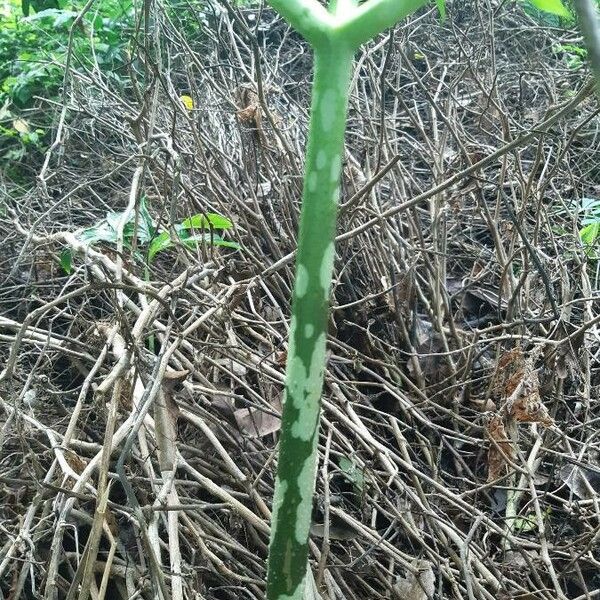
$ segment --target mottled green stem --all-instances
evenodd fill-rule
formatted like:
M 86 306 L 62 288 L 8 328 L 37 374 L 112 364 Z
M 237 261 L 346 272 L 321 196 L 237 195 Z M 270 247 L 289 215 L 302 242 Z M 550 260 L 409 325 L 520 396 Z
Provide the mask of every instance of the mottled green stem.
M 334 240 L 344 146 L 344 138 L 353 53 L 359 45 L 424 4 L 428 0 L 371 0 L 359 6 L 357 0 L 332 0 L 327 10 L 315 0 L 270 0 L 271 4 L 310 42 L 315 52 L 315 69 L 295 279 L 290 329 L 277 477 L 275 487 L 267 579 L 267 600 L 302 600 L 307 566 L 308 544 L 318 453 L 320 398 L 323 384 L 329 299 L 335 252 Z
M 325 364 L 325 354 L 329 299 L 334 257 L 334 237 L 344 145 L 344 136 L 353 51 L 343 43 L 332 40 L 331 44 L 316 52 L 311 116 L 297 259 L 296 275 L 290 328 L 285 396 L 283 410 L 278 469 L 273 508 L 271 541 L 269 554 L 267 599 L 302 599 L 303 581 L 305 575 L 317 459 L 319 411 Z

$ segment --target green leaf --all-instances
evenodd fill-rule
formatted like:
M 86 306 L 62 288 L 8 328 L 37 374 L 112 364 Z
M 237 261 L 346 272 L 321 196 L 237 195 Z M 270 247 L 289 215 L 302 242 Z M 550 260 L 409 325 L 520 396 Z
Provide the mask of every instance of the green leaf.
M 364 475 L 362 470 L 358 467 L 354 461 L 346 457 L 341 457 L 339 460 L 339 467 L 344 475 L 353 485 L 358 493 L 362 493 L 364 486 Z
M 208 233 L 204 233 L 197 235 L 190 235 L 188 230 L 179 225 L 176 228 L 181 243 L 185 244 L 188 248 L 194 248 L 203 243 L 235 249 L 240 249 L 240 245 L 236 242 L 225 240 L 219 236 Z M 164 232 L 152 240 L 148 249 L 148 263 L 152 262 L 157 253 L 175 246 L 175 242 L 173 241 L 169 232 Z
M 436 0 L 436 3 L 437 7 L 440 17 L 440 23 L 444 23 L 446 19 L 446 1 L 444 0 Z
M 236 250 L 240 250 L 241 249 L 241 245 L 239 243 L 232 241 L 221 239 L 220 238 L 216 240 L 213 240 L 213 245 L 217 246 L 224 247 Z
M 163 232 L 158 236 L 153 239 L 149 246 L 148 251 L 148 262 L 152 262 L 153 259 L 157 253 L 170 247 L 173 245 L 169 232 Z
M 591 223 L 582 228 L 579 233 L 582 241 L 586 246 L 592 246 L 598 238 L 600 234 L 600 220 Z
M 116 243 L 117 239 L 116 230 L 107 220 L 103 220 L 96 225 L 86 229 L 77 235 L 77 238 L 82 242 L 86 244 L 92 244 L 100 241 Z
M 537 517 L 535 512 L 531 512 L 521 517 L 516 517 L 512 520 L 513 526 L 513 530 L 516 532 L 527 532 L 532 531 L 538 528 L 538 524 Z M 542 518 L 545 522 L 550 518 L 552 511 L 552 507 L 547 507 L 542 513 Z
M 183 243 L 189 247 L 194 248 L 203 243 L 207 243 L 215 246 L 226 247 L 234 249 L 240 249 L 240 245 L 235 242 L 222 239 L 220 236 L 215 235 L 211 236 L 210 234 L 206 233 L 201 235 L 191 236 L 187 238 L 182 238 Z
M 227 218 L 215 213 L 201 213 L 184 220 L 181 224 L 182 228 L 206 229 L 210 229 L 210 228 L 226 230 L 232 228 L 232 222 Z
M 55 8 L 47 8 L 38 12 L 34 15 L 29 16 L 23 21 L 30 22 L 50 18 L 52 18 L 54 27 L 58 28 L 72 20 L 74 20 L 79 14 L 75 11 L 62 10 Z
M 119 212 L 110 212 L 106 213 L 105 221 L 108 225 L 115 233 L 115 240 L 116 238 L 116 233 L 119 227 L 119 225 L 124 215 L 124 211 Z M 131 218 L 126 222 L 129 222 L 133 219 Z
M 29 0 L 22 0 L 21 7 L 22 7 L 22 11 L 24 16 L 27 17 L 29 16 L 30 8 L 30 4 Z
M 219 236 L 205 230 L 218 229 L 224 230 L 232 227 L 232 221 L 216 213 L 196 214 L 174 226 L 180 241 L 190 247 L 195 247 L 199 244 L 203 243 L 235 249 L 240 249 L 239 244 L 223 239 Z M 141 197 L 137 221 L 137 239 L 140 245 L 149 244 L 147 255 L 148 262 L 152 262 L 157 253 L 172 247 L 174 243 L 168 230 L 157 236 L 155 226 L 146 205 L 145 198 Z M 86 244 L 92 244 L 100 241 L 112 243 L 116 243 L 119 225 L 123 217 L 124 212 L 109 212 L 104 219 L 92 227 L 83 230 L 77 237 Z M 124 244 L 130 248 L 134 236 L 135 214 L 132 214 L 125 225 L 123 231 Z M 191 230 L 204 230 L 204 232 L 197 235 L 192 235 Z
M 117 243 L 119 225 L 124 215 L 124 211 L 118 212 L 109 212 L 104 219 L 95 225 L 82 231 L 77 237 L 83 242 L 88 244 L 92 244 L 100 241 L 112 243 Z M 137 239 L 140 244 L 145 245 L 154 237 L 155 228 L 147 208 L 143 197 L 140 202 L 137 229 Z M 130 247 L 134 233 L 135 215 L 133 212 L 123 228 L 123 236 L 125 245 Z
M 144 198 L 142 196 L 139 206 L 137 220 L 137 233 L 136 237 L 139 245 L 147 245 L 153 238 L 155 234 L 155 229 L 152 218 L 147 209 Z M 134 227 L 136 219 L 135 213 L 132 213 L 124 227 L 124 240 L 127 244 L 131 245 L 134 235 Z M 122 217 L 123 213 L 113 213 L 119 217 L 115 226 L 115 231 L 117 228 L 118 220 Z
M 64 272 L 71 275 L 72 269 L 72 251 L 68 248 L 63 248 L 60 254 L 60 265 Z
M 566 18 L 571 18 L 571 14 L 565 6 L 561 0 L 528 0 L 532 5 L 539 10 L 545 12 L 558 16 Z
M 594 213 L 600 213 L 600 199 L 585 197 L 581 199 L 581 210 L 588 211 Z
M 145 197 L 140 198 L 139 210 L 138 233 L 138 240 L 142 243 L 148 243 L 154 235 L 155 231 L 154 223 L 146 205 Z

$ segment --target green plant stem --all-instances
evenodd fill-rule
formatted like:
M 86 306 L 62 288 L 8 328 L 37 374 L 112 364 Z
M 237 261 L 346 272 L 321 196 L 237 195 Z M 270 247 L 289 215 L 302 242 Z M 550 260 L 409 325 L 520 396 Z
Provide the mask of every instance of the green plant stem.
M 372 0 L 359 6 L 357 0 L 331 0 L 327 10 L 315 0 L 270 0 L 273 7 L 312 44 L 315 52 L 315 71 L 296 267 L 296 276 L 293 296 L 277 476 L 275 486 L 267 579 L 267 600 L 302 600 L 307 566 L 308 544 L 318 453 L 320 399 L 323 385 L 329 300 L 335 252 L 335 229 L 339 196 L 339 185 L 343 160 L 345 126 L 353 55 L 359 45 L 423 5 L 428 0 Z
M 330 43 L 316 50 L 313 93 L 300 228 L 286 374 L 286 386 L 282 418 L 282 433 L 280 441 L 278 471 L 275 489 L 267 584 L 268 600 L 302 598 L 317 460 L 319 412 L 325 365 L 325 353 L 330 290 L 335 252 L 334 241 L 344 143 L 344 137 L 353 51 L 347 44 L 331 35 Z

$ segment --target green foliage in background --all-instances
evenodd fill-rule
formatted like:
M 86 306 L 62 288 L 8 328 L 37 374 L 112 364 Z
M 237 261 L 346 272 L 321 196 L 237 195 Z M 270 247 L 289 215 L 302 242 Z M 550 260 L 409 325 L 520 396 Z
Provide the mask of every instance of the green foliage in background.
M 525 11 L 541 24 L 546 26 L 555 27 L 571 26 L 575 24 L 576 18 L 576 13 L 570 0 L 521 0 Z M 600 8 L 600 0 L 595 0 L 597 7 Z
M 562 0 L 523 0 L 522 4 L 524 11 L 532 17 L 539 23 L 545 26 L 558 28 L 565 25 L 572 24 L 575 18 L 574 14 L 566 2 L 562 2 Z
M 68 5 L 62 0 L 63 7 L 55 0 L 24 0 L 22 4 L 16 0 L 6 0 L 0 6 L 0 168 L 10 162 L 22 160 L 31 150 L 41 148 L 52 119 L 52 113 L 43 101 L 56 99 L 63 83 L 71 27 L 84 2 L 76 0 Z M 131 29 L 133 14 L 131 0 L 103 0 L 91 9 L 73 33 L 71 68 L 86 70 L 98 67 L 112 83 L 124 83 L 122 76 L 127 60 L 127 33 Z
M 538 10 L 544 12 L 560 17 L 568 19 L 573 18 L 569 10 L 561 0 L 528 0 L 528 4 Z
M 59 9 L 60 7 L 58 0 L 22 0 L 21 5 L 23 14 L 27 17 L 32 9 L 36 12 L 40 12 L 49 9 Z

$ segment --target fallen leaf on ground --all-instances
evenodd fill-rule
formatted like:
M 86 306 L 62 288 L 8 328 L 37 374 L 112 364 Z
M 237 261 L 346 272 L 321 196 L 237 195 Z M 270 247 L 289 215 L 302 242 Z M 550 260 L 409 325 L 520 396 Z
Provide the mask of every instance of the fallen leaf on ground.
M 273 412 L 267 412 L 258 408 L 250 407 L 238 409 L 234 411 L 234 416 L 241 431 L 251 437 L 263 437 L 279 430 L 281 425 L 281 418 Z M 281 407 L 277 408 L 280 412 Z
M 412 563 L 418 570 L 418 576 L 411 572 L 407 573 L 406 577 L 399 579 L 393 588 L 395 597 L 402 600 L 428 600 L 434 597 L 436 578 L 430 562 L 426 560 L 416 560 Z
M 590 470 L 573 465 L 566 465 L 560 469 L 560 477 L 570 490 L 574 494 L 581 499 L 587 500 L 593 498 L 600 490 L 600 474 Z
M 188 111 L 192 111 L 194 107 L 194 103 L 192 98 L 188 95 L 182 95 L 181 97 L 180 95 L 180 100 Z
M 329 530 L 329 540 L 349 540 L 357 538 L 359 533 L 354 529 L 344 524 L 339 525 L 330 525 Z M 313 523 L 310 527 L 310 532 L 312 536 L 323 538 L 325 531 L 325 527 L 323 524 Z

